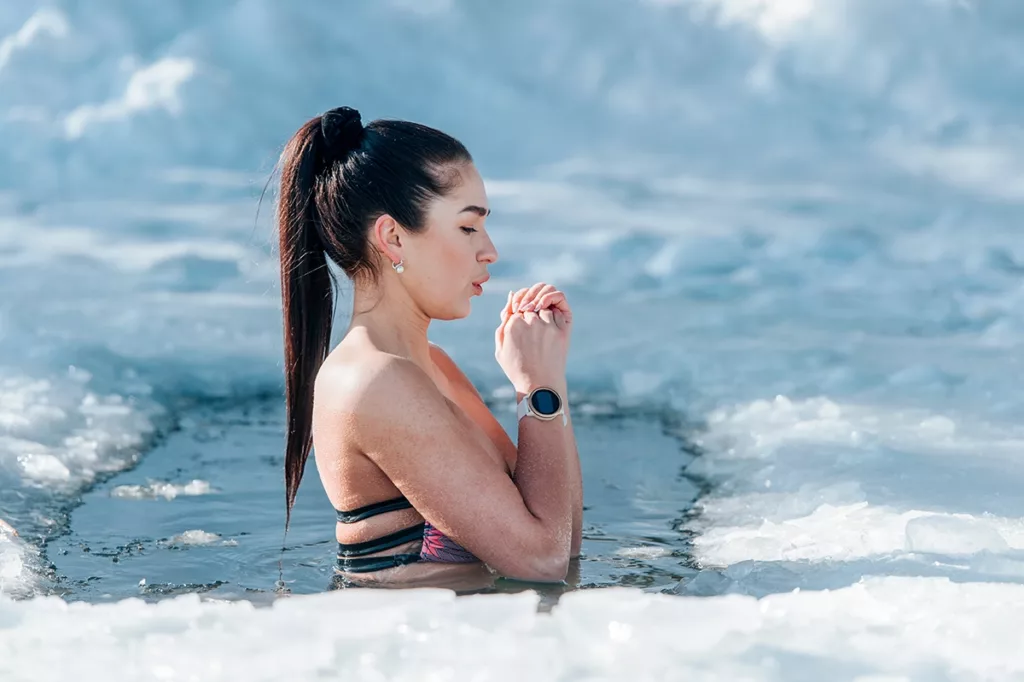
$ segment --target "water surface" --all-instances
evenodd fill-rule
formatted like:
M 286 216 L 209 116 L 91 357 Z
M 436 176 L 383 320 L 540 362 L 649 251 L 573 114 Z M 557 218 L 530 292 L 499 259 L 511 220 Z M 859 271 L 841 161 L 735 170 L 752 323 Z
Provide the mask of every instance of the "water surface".
M 339 586 L 333 571 L 336 549 L 332 511 L 311 457 L 294 510 L 283 553 L 283 402 L 272 398 L 244 404 L 208 403 L 188 411 L 179 426 L 134 469 L 106 481 L 89 491 L 70 515 L 70 532 L 49 544 L 47 553 L 56 567 L 59 588 L 69 600 L 104 601 L 133 596 L 153 598 L 193 591 L 219 596 L 261 599 L 283 588 L 292 594 L 319 592 Z M 611 415 L 574 417 L 585 487 L 584 538 L 581 557 L 564 589 L 622 585 L 650 588 L 671 587 L 693 572 L 687 548 L 687 534 L 678 528 L 699 489 L 684 473 L 693 458 L 665 415 Z M 502 580 L 490 590 L 542 589 L 549 592 L 554 588 Z M 507 431 L 515 424 L 515 414 L 502 402 L 497 413 Z M 481 591 L 479 587 L 462 586 L 461 591 Z

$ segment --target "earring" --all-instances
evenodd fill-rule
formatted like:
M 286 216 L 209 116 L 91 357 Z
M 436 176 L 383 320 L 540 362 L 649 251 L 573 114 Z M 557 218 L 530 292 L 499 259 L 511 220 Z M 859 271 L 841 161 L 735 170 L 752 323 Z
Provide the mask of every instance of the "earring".
M 392 263 L 392 266 L 396 273 L 400 274 L 404 272 L 404 259 L 397 263 Z

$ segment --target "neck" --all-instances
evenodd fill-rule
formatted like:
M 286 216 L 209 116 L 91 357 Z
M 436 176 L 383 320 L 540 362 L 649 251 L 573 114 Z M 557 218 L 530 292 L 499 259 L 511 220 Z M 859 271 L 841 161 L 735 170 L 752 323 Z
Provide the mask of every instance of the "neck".
M 431 377 L 435 378 L 436 368 L 431 358 L 427 332 L 431 320 L 408 295 L 402 287 L 388 286 L 384 283 L 379 287 L 356 283 L 354 290 L 353 314 L 347 333 L 360 329 L 382 351 L 411 360 L 419 366 Z

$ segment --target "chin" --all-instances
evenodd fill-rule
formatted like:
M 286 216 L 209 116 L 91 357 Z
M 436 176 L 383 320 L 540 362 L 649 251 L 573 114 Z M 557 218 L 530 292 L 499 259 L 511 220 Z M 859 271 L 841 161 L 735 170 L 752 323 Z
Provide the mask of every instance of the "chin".
M 462 319 L 468 317 L 472 309 L 471 298 L 465 302 L 463 307 L 458 311 L 456 315 L 453 319 Z
M 443 321 L 449 321 L 467 318 L 471 311 L 470 305 L 467 303 L 464 307 L 460 308 L 448 309 L 431 316 L 432 319 Z
M 442 321 L 448 321 L 462 319 L 468 317 L 472 310 L 472 297 L 447 298 L 442 304 L 437 305 L 433 310 L 427 309 L 430 319 Z

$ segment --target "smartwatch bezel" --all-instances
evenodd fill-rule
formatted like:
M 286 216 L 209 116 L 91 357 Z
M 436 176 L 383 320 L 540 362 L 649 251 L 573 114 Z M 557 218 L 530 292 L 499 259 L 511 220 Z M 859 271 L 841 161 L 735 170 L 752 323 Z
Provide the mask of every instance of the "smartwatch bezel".
M 564 407 L 564 401 L 557 391 L 547 387 L 538 387 L 529 394 L 526 399 L 531 412 L 538 418 L 545 420 L 553 420 L 560 414 Z M 550 393 L 554 398 L 556 406 L 553 412 L 549 413 L 541 412 L 537 407 L 534 400 L 538 393 Z

